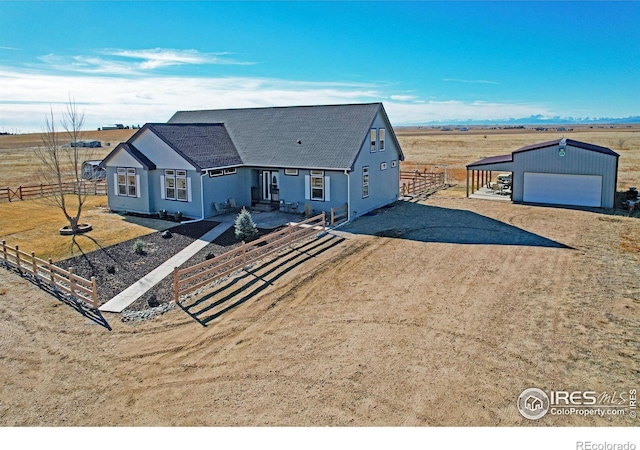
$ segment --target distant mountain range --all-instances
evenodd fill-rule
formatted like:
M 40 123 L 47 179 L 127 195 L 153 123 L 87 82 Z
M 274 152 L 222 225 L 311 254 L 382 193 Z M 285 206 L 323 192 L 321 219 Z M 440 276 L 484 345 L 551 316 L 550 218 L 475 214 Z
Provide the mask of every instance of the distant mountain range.
M 420 125 L 491 125 L 537 125 L 541 124 L 550 125 L 573 125 L 606 124 L 623 124 L 640 123 L 640 116 L 633 116 L 622 118 L 609 118 L 605 117 L 599 118 L 584 117 L 586 118 L 562 117 L 557 116 L 553 117 L 549 117 L 541 115 L 532 115 L 532 116 L 520 118 L 471 120 L 454 120 L 425 122 Z

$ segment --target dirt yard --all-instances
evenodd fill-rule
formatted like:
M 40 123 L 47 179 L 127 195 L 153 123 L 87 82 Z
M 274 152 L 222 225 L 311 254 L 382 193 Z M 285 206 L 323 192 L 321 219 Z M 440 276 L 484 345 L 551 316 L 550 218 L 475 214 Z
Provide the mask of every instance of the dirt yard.
M 122 323 L 117 315 L 104 315 L 111 331 L 4 269 L 0 269 L 0 425 L 101 426 L 329 425 L 344 426 L 638 426 L 638 419 L 623 417 L 546 416 L 535 423 L 520 416 L 515 400 L 524 388 L 537 387 L 547 390 L 592 390 L 612 393 L 637 388 L 640 377 L 640 271 L 639 260 L 640 219 L 591 212 L 458 198 L 444 191 L 422 203 L 401 203 L 343 228 L 338 236 L 328 236 L 297 251 L 302 259 L 257 269 L 230 283 L 225 301 L 236 305 L 205 321 L 179 307 L 147 322 Z

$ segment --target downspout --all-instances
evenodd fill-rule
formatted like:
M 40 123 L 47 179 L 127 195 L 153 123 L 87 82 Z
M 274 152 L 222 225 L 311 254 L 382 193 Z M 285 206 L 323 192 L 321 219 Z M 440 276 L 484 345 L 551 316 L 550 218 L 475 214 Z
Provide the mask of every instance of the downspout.
M 350 203 L 350 180 L 349 173 L 347 169 L 346 168 L 344 172 L 347 177 L 347 222 L 349 222 L 351 218 Z
M 200 181 L 201 188 L 200 192 L 201 206 L 201 217 L 199 218 L 187 221 L 179 222 L 182 224 L 186 224 L 198 222 L 204 220 L 205 216 L 204 211 L 204 197 L 203 184 L 204 174 L 201 173 L 201 183 Z

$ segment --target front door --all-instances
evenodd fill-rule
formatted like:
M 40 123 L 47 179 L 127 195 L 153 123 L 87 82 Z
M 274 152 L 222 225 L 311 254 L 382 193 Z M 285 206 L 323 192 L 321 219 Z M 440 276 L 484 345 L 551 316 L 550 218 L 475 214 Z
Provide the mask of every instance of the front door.
M 277 191 L 279 184 L 279 171 L 273 171 L 264 170 L 262 173 L 262 200 L 272 201 L 272 192 L 275 188 Z

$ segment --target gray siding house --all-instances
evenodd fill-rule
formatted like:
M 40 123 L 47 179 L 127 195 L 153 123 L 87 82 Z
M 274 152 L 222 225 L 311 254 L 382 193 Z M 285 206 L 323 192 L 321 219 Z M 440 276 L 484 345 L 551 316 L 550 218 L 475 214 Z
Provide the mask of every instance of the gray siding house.
M 349 220 L 397 200 L 399 195 L 399 166 L 404 157 L 382 103 L 363 104 L 186 111 L 177 112 L 167 123 L 145 125 L 125 143 L 121 143 L 101 162 L 107 173 L 109 207 L 113 210 L 151 214 L 164 210 L 173 213 L 179 211 L 188 218 L 205 218 L 216 214 L 216 204 L 222 204 L 233 198 L 238 206 L 252 206 L 258 203 L 277 204 L 303 211 L 307 205 L 316 213 L 348 205 Z
M 563 138 L 519 148 L 510 154 L 491 157 L 467 165 L 467 196 L 469 192 L 469 172 L 473 180 L 479 173 L 512 172 L 512 201 L 519 202 L 609 208 L 613 208 L 617 182 L 618 154 L 608 148 L 569 139 Z

